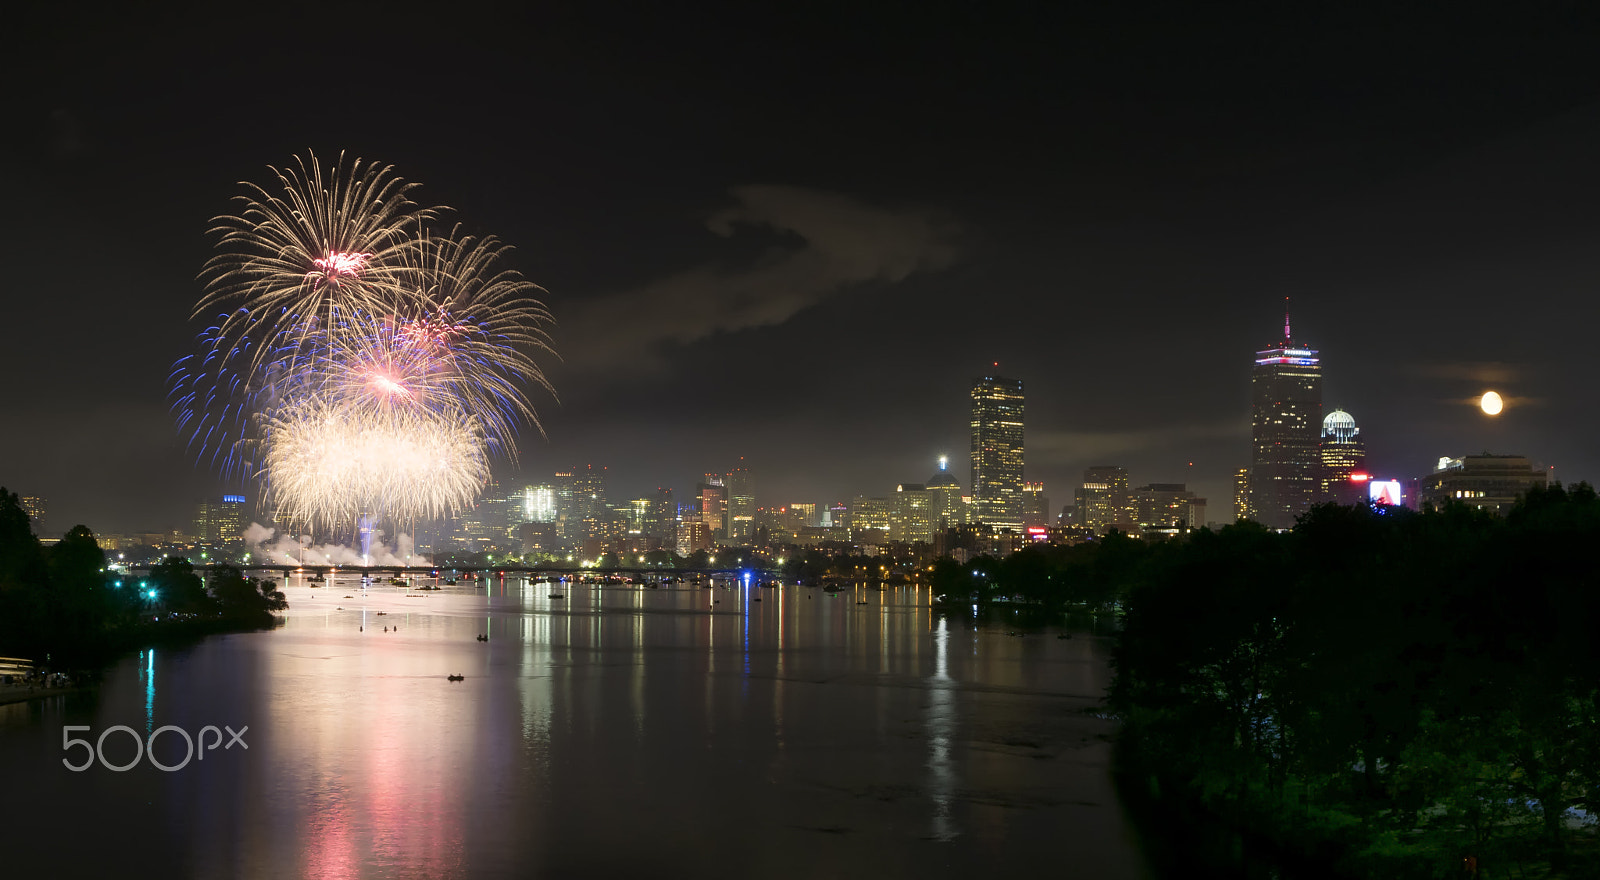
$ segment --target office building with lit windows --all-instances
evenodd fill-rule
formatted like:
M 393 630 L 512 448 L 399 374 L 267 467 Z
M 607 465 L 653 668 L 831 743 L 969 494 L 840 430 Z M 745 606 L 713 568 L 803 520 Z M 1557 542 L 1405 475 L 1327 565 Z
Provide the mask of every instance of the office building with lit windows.
M 1353 417 L 1339 408 L 1324 417 L 1321 435 L 1320 457 L 1322 466 L 1322 474 L 1319 487 L 1319 501 L 1337 503 L 1346 506 L 1364 502 L 1369 491 L 1364 478 L 1352 479 L 1356 475 L 1364 473 L 1365 463 L 1364 442 Z
M 1548 471 L 1534 468 L 1525 456 L 1484 454 L 1452 458 L 1442 457 L 1432 473 L 1419 479 L 1419 507 L 1441 508 L 1453 502 L 1503 515 L 1515 505 L 1517 498 L 1525 494 L 1532 488 L 1548 486 Z
M 1081 487 L 1074 493 L 1078 524 L 1096 534 L 1103 534 L 1113 526 L 1130 524 L 1134 519 L 1129 496 L 1129 475 L 1127 469 L 1119 466 L 1094 466 L 1084 470 Z
M 924 484 L 903 483 L 898 485 L 890 513 L 889 540 L 910 543 L 931 543 L 933 536 L 933 521 L 932 517 L 933 495 Z
M 1044 493 L 1044 483 L 1025 482 L 1023 488 L 1023 512 L 1025 527 L 1032 528 L 1047 528 L 1054 524 L 1048 497 Z
M 976 522 L 1002 530 L 1019 532 L 1023 529 L 1024 407 L 1023 384 L 1021 380 L 992 376 L 976 379 L 972 390 L 971 441 L 973 514 Z
M 749 469 L 741 465 L 730 471 L 724 479 L 727 497 L 727 538 L 731 543 L 747 543 L 755 536 L 755 504 L 752 475 Z
M 930 520 L 934 531 L 939 532 L 967 522 L 967 508 L 959 482 L 948 471 L 948 458 L 940 457 L 938 472 L 924 484 L 931 497 Z
M 1234 473 L 1233 496 L 1233 507 L 1235 520 L 1255 520 L 1254 510 L 1250 495 L 1250 467 L 1241 467 Z
M 247 503 L 246 497 L 241 495 L 223 495 L 220 500 L 204 501 L 197 505 L 192 527 L 195 542 L 220 545 L 242 542 Z
M 1251 378 L 1252 406 L 1252 455 L 1250 497 L 1258 521 L 1272 529 L 1293 528 L 1297 517 L 1306 512 L 1317 500 L 1321 489 L 1323 471 L 1319 436 L 1322 425 L 1322 372 L 1317 352 L 1294 342 L 1286 313 L 1283 342 L 1270 349 L 1257 352 Z

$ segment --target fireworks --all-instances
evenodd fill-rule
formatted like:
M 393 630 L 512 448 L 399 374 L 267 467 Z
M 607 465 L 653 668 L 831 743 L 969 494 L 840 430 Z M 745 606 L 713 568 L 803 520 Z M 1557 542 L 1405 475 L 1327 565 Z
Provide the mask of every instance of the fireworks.
M 443 517 L 470 505 L 488 478 L 491 451 L 515 459 L 517 429 L 540 426 L 526 388 L 551 389 L 533 358 L 551 350 L 543 328 L 552 318 L 534 295 L 541 290 L 502 264 L 508 248 L 492 237 L 463 236 L 458 228 L 436 238 L 428 228 L 446 208 L 420 207 L 409 198 L 413 187 L 384 166 L 342 159 L 326 170 L 311 156 L 283 170 L 273 169 L 277 186 L 270 189 L 246 183 L 238 212 L 214 220 L 218 251 L 200 274 L 207 288 L 194 314 L 218 316 L 200 335 L 200 353 L 178 361 L 169 382 L 177 421 L 195 454 L 229 476 L 259 477 L 267 500 L 286 519 L 316 526 L 348 524 L 364 513 L 406 519 Z
M 446 419 L 419 408 L 397 408 L 380 415 L 354 411 L 347 402 L 312 399 L 294 403 L 264 417 L 267 424 L 262 466 L 266 478 L 266 503 L 300 522 L 318 525 L 353 523 L 358 516 L 380 510 L 393 516 L 427 519 L 449 515 L 471 504 L 490 476 L 485 444 L 474 418 L 459 410 Z

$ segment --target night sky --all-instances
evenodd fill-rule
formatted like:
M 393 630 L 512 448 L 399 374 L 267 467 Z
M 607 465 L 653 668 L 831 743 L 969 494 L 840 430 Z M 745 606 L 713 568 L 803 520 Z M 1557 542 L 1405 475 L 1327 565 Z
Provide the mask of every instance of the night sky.
M 1296 339 L 1323 352 L 1325 404 L 1354 414 L 1378 475 L 1420 476 L 1443 454 L 1525 453 L 1566 481 L 1600 478 L 1593 341 L 1600 262 L 1600 79 L 1595 28 L 1557 6 L 1503 5 L 1500 15 L 1288 4 L 1222 15 L 1209 4 L 942 10 L 926 5 L 689 12 L 678 4 L 502 11 L 450 3 L 416 14 L 378 3 L 350 8 L 253 3 L 247 12 L 33 4 L 5 27 L 4 385 L 0 387 L 0 485 L 49 498 L 48 534 L 82 523 L 108 533 L 174 528 L 222 484 L 186 455 L 164 401 L 170 365 L 194 349 L 196 275 L 212 250 L 206 227 L 241 187 L 308 149 L 388 162 L 467 226 L 515 244 L 514 266 L 547 289 L 560 361 L 546 365 L 561 400 L 534 395 L 548 438 L 525 431 L 520 462 L 498 470 L 518 486 L 575 464 L 608 465 L 613 500 L 642 496 L 662 484 L 691 496 L 698 475 L 746 461 L 761 505 L 881 494 L 930 476 L 941 453 L 968 487 L 968 391 L 990 366 L 1026 382 L 1026 470 L 1060 509 L 1087 465 L 1125 464 L 1135 482 L 1189 482 L 1211 501 L 1210 519 L 1228 517 L 1232 470 L 1249 463 L 1249 370 L 1254 352 L 1281 336 L 1283 297 L 1291 297 Z M 1466 402 L 1491 387 L 1508 397 L 1507 413 L 1491 422 Z

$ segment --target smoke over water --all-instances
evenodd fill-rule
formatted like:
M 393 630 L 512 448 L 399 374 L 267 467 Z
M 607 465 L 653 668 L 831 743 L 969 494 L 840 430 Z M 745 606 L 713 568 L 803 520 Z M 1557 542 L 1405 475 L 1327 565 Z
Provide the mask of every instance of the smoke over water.
M 429 565 L 428 558 L 415 555 L 412 536 L 400 534 L 394 546 L 383 543 L 381 532 L 374 532 L 374 541 L 367 556 L 357 549 L 335 544 L 313 545 L 310 536 L 295 537 L 287 535 L 275 539 L 278 530 L 253 523 L 243 532 L 243 539 L 253 556 L 258 555 L 274 564 L 317 565 Z

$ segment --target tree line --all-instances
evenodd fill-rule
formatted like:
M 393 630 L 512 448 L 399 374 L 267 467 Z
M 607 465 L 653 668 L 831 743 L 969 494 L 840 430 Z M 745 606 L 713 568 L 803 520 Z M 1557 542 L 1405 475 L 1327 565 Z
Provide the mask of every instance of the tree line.
M 1482 876 L 1588 876 L 1596 873 L 1596 815 L 1600 813 L 1600 574 L 1591 543 L 1600 537 L 1600 500 L 1591 486 L 1532 490 L 1503 518 L 1457 504 L 1437 511 L 1327 506 L 1314 508 L 1287 534 L 1248 522 L 1137 550 L 1120 593 L 1124 616 L 1114 655 L 1116 675 L 1108 703 L 1123 719 L 1118 752 L 1123 781 L 1140 795 L 1195 806 L 1271 842 L 1284 856 L 1347 876 L 1385 877 Z
M 284 594 L 269 581 L 249 579 L 232 567 L 215 568 L 206 583 L 186 558 L 169 557 L 142 578 L 108 571 L 106 556 L 87 527 L 78 524 L 53 545 L 45 548 L 36 536 L 17 495 L 0 486 L 0 655 L 21 657 L 56 665 L 89 666 L 154 637 L 267 626 L 288 606 Z

